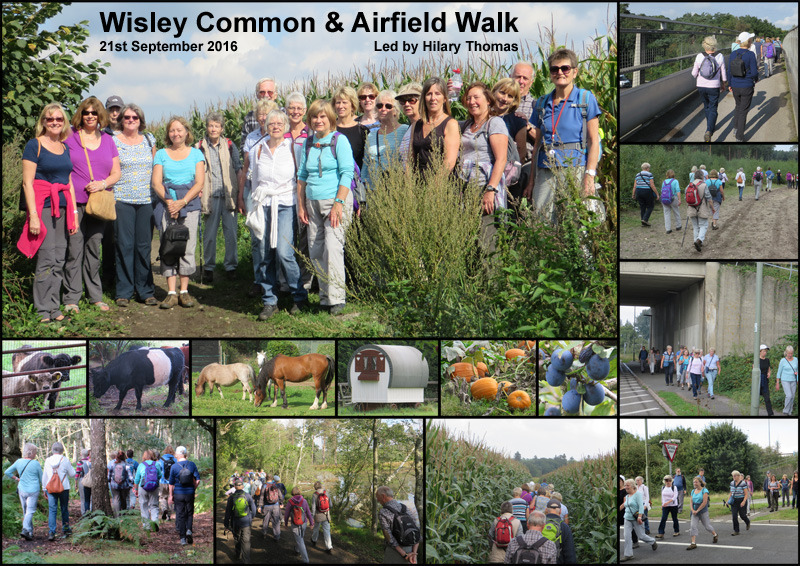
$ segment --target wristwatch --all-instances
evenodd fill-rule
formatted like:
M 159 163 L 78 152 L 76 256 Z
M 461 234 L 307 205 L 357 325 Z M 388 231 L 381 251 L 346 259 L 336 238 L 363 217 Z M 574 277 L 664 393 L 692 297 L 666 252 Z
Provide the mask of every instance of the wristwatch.
M 333 200 L 337 203 L 339 203 L 343 205 L 345 204 L 343 200 L 337 197 Z
M 590 175 L 594 177 L 597 175 L 597 171 L 594 169 L 587 169 L 586 168 L 585 173 Z
M 499 188 L 488 185 L 485 188 L 485 192 L 491 191 L 495 193 L 497 193 Z

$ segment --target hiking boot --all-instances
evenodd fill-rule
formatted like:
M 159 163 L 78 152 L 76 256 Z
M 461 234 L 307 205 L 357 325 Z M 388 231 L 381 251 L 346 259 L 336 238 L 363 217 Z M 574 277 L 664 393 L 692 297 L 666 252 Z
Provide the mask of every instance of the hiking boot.
M 751 524 L 749 523 L 747 523 L 746 526 L 746 530 L 750 530 L 750 528 Z
M 654 541 L 651 546 L 654 552 L 657 548 L 657 543 L 658 542 Z
M 144 300 L 144 304 L 147 306 L 155 306 L 159 304 L 156 298 L 151 296 L 152 297 L 149 297 Z
M 295 303 L 289 312 L 290 315 L 294 315 L 298 314 L 302 312 L 306 312 L 309 310 L 310 306 L 309 302 L 306 300 Z
M 335 305 L 331 305 L 330 309 L 329 313 L 333 316 L 335 316 L 340 314 L 344 311 L 345 307 L 345 303 L 340 303 Z
M 679 532 L 675 532 L 673 535 L 673 537 L 675 537 L 680 536 L 681 533 Z
M 181 538 L 180 540 L 180 544 L 183 546 L 187 545 L 187 541 L 186 538 Z
M 672 230 L 668 230 L 667 229 L 666 234 L 671 234 L 672 232 Z
M 642 220 L 642 225 L 648 227 L 652 225 L 648 222 L 649 221 L 644 220 Z
M 694 246 L 698 252 L 701 252 L 702 250 L 702 242 L 698 239 L 694 242 Z
M 654 537 L 657 539 L 663 539 L 664 537 L 664 535 L 662 534 L 658 534 Z
M 195 301 L 188 292 L 184 293 L 180 293 L 179 298 L 179 303 L 182 307 L 186 308 L 190 308 L 195 306 Z
M 48 538 L 47 540 L 52 542 L 53 541 L 55 540 L 55 534 L 56 533 L 52 532 L 50 534 L 49 532 Z
M 193 544 L 193 536 L 191 531 L 189 530 L 187 530 L 186 535 L 186 539 L 188 543 L 189 544 Z
M 687 550 L 697 549 L 697 545 L 695 543 L 691 543 L 686 549 Z
M 178 299 L 177 294 L 168 294 L 166 298 L 160 303 L 159 308 L 164 309 L 171 309 L 178 304 Z
M 731 533 L 731 536 L 737 536 L 741 534 L 737 531 Z
M 711 141 L 712 133 L 713 132 L 707 131 L 706 130 L 704 137 L 704 142 L 708 143 L 709 142 Z
M 264 306 L 261 312 L 258 316 L 258 320 L 262 321 L 266 321 L 276 313 L 278 309 L 277 305 L 264 305 Z
M 633 559 L 633 556 L 624 556 L 619 559 L 619 562 L 625 562 Z
M 168 520 L 169 515 L 167 510 L 162 511 L 162 515 L 161 520 L 164 521 Z
M 29 533 L 28 532 L 23 530 L 20 534 L 20 537 L 25 539 L 29 541 L 31 541 L 33 540 L 33 536 Z
M 682 227 L 680 226 L 679 226 L 674 230 L 677 231 L 681 231 Z
M 713 538 L 713 543 L 717 543 L 718 541 L 718 536 L 716 533 Z
M 123 298 L 117 298 L 115 302 L 116 306 L 124 308 L 129 306 L 129 299 Z
M 637 542 L 632 545 L 633 550 L 634 549 L 638 549 L 640 545 L 639 544 L 638 542 Z
M 712 230 L 717 230 L 720 228 L 716 225 L 712 225 Z

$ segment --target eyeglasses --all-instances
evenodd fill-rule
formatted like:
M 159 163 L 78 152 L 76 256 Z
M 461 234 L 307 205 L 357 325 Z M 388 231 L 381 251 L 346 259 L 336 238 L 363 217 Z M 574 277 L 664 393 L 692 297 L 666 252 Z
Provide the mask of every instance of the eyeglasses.
M 82 112 L 82 116 L 88 116 L 86 115 L 94 116 L 98 116 L 98 112 L 93 110 L 83 110 Z
M 394 105 L 390 103 L 376 103 L 376 105 L 375 105 L 377 109 L 384 109 L 382 108 L 390 109 L 394 107 Z
M 551 66 L 550 65 L 549 70 L 551 74 L 556 74 L 560 71 L 564 74 L 566 74 L 575 67 L 568 65 L 562 65 L 560 66 Z
M 373 94 L 365 94 L 363 95 L 359 95 L 358 98 L 361 101 L 367 100 L 367 99 L 371 100 L 375 100 L 375 99 L 377 95 Z
M 284 126 L 283 122 L 278 122 L 280 123 L 271 123 L 267 124 L 268 127 L 273 128 L 281 128 Z
M 62 123 L 65 121 L 63 117 L 45 117 L 45 122 L 50 123 L 54 123 L 52 122 L 58 123 Z
M 415 104 L 419 101 L 419 97 L 413 96 L 415 97 L 405 97 L 398 99 L 401 104 L 407 104 L 405 103 Z
M 139 121 L 140 119 L 138 115 L 133 115 L 135 116 L 123 116 L 123 120 L 128 121 Z
M 261 90 L 257 93 L 263 96 L 266 95 L 270 97 L 274 94 L 274 91 Z

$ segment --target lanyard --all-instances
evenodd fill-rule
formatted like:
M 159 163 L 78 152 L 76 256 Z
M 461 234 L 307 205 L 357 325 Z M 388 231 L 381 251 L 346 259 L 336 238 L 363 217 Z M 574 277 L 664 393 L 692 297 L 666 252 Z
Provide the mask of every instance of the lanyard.
M 551 101 L 552 106 L 551 121 L 551 126 L 552 130 L 551 139 L 551 144 L 556 144 L 556 133 L 557 127 L 564 109 L 567 105 L 567 99 L 568 97 L 563 100 L 562 103 L 563 104 L 558 117 L 553 123 L 553 119 L 555 115 L 555 110 L 554 95 Z

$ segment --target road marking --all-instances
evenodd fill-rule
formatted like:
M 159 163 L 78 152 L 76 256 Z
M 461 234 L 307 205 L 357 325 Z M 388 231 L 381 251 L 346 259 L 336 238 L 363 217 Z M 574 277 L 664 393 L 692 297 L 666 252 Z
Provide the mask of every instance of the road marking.
M 650 395 L 644 395 L 642 396 L 624 396 L 619 398 L 620 400 L 629 399 L 641 399 L 643 398 L 647 400 L 641 401 L 639 401 L 643 403 L 650 402 L 657 402 L 648 396 Z
M 753 550 L 755 547 L 741 546 L 737 546 L 717 544 L 696 544 L 697 547 L 718 548 L 726 549 L 743 550 Z M 689 546 L 685 543 L 673 542 L 662 542 L 659 540 L 657 540 L 658 546 L 667 545 L 682 546 L 684 547 Z M 624 543 L 624 538 L 621 538 L 619 542 Z M 642 542 L 642 544 L 650 544 Z
M 630 411 L 620 411 L 620 414 L 629 415 L 635 414 L 639 413 L 652 411 L 661 409 L 659 408 L 661 407 L 654 407 L 646 409 L 637 411 L 628 412 Z

